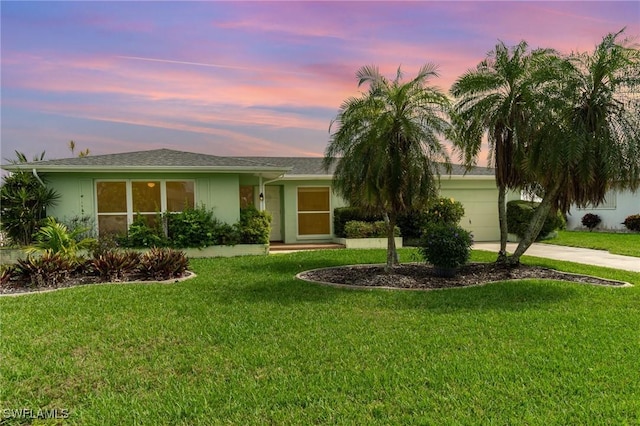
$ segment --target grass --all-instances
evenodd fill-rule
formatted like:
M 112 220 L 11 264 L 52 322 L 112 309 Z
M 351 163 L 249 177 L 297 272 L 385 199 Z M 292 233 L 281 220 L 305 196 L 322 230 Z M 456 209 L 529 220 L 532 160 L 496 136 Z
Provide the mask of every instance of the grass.
M 611 233 L 599 232 L 577 231 L 572 231 L 560 230 L 556 238 L 540 242 L 565 246 L 578 247 L 603 250 L 607 251 L 613 254 L 617 254 L 638 257 L 640 257 L 640 233 Z
M 0 409 L 67 409 L 71 413 L 65 424 L 211 425 L 210 424 L 636 424 L 640 423 L 640 274 L 556 261 L 524 258 L 531 263 L 632 282 L 635 288 L 612 288 L 539 280 L 491 284 L 480 287 L 432 292 L 358 291 L 331 288 L 294 280 L 294 274 L 307 269 L 343 264 L 385 262 L 383 250 L 339 250 L 244 258 L 192 260 L 192 267 L 199 277 L 179 284 L 126 284 L 76 288 L 45 294 L 0 299 L 0 318 L 2 322 Z M 474 251 L 473 260 L 493 260 L 495 254 Z M 401 259 L 411 261 L 415 251 L 401 249 Z M 5 418 L 3 424 L 29 423 L 23 419 Z

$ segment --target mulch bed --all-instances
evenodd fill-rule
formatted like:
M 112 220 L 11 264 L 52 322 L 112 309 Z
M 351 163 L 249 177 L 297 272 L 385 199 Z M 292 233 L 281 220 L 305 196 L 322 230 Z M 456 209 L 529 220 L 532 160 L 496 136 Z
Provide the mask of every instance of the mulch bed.
M 454 288 L 473 286 L 499 281 L 527 279 L 539 279 L 560 280 L 588 284 L 621 287 L 630 285 L 628 283 L 581 275 L 562 272 L 542 267 L 522 265 L 515 267 L 507 267 L 491 263 L 472 263 L 459 268 L 457 275 L 451 278 L 437 277 L 432 266 L 424 264 L 402 264 L 393 268 L 392 273 L 385 273 L 383 265 L 357 265 L 319 269 L 303 272 L 298 275 L 299 279 L 327 284 L 371 288 L 419 289 L 424 290 Z
M 160 280 L 148 279 L 139 274 L 126 274 L 121 280 L 109 281 L 102 279 L 98 276 L 86 275 L 72 275 L 62 281 L 55 283 L 48 283 L 45 285 L 34 286 L 30 283 L 24 280 L 12 280 L 7 283 L 0 285 L 0 295 L 13 295 L 51 291 L 59 289 L 87 285 L 99 284 L 120 283 L 168 283 L 177 282 L 196 275 L 188 271 L 181 277 L 177 277 L 166 280 Z

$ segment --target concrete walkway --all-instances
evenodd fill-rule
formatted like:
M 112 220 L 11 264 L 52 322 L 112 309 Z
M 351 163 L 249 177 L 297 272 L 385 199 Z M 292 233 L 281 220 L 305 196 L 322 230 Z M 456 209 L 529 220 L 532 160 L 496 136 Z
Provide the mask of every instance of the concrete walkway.
M 532 256 L 573 262 L 591 265 L 600 266 L 636 272 L 640 272 L 640 258 L 636 257 L 626 256 L 611 254 L 607 251 L 561 246 L 549 244 L 534 243 L 524 254 L 526 256 Z M 480 243 L 475 243 L 473 247 L 475 249 L 499 252 L 499 242 Z M 508 242 L 507 251 L 512 254 L 515 251 L 517 244 Z

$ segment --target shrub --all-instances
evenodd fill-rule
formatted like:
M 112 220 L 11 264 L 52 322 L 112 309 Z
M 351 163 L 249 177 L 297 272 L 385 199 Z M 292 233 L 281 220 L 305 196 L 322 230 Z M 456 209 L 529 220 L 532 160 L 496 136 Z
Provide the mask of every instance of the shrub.
M 202 206 L 200 207 L 187 209 L 179 213 L 170 213 L 166 214 L 168 237 L 172 247 L 178 248 L 195 247 L 204 247 L 214 245 L 219 233 L 216 228 L 220 223 L 213 217 L 213 212 Z
M 348 221 L 345 226 L 345 232 L 346 238 L 387 238 L 387 228 L 384 221 L 369 222 L 359 221 Z M 394 236 L 400 236 L 400 229 L 396 226 L 394 230 Z
M 129 227 L 127 236 L 121 238 L 120 243 L 125 247 L 145 248 L 156 247 L 163 247 L 169 244 L 162 228 L 162 219 L 158 213 L 152 225 L 149 224 L 149 220 L 145 217 L 139 214 L 138 214 L 131 225 Z
M 581 221 L 582 225 L 586 227 L 591 231 L 595 228 L 601 223 L 601 219 L 598 215 L 590 213 L 586 213 L 582 218 Z
M 640 232 L 640 214 L 634 214 L 636 215 L 632 215 L 628 216 L 622 224 L 629 230 L 635 232 Z
M 539 203 L 521 200 L 514 200 L 507 203 L 507 222 L 508 232 L 516 235 L 520 238 L 524 237 L 534 213 Z M 555 230 L 565 227 L 565 220 L 563 216 L 560 212 L 550 212 L 536 240 L 542 239 Z
M 40 226 L 42 219 L 46 217 L 46 209 L 56 203 L 59 198 L 59 194 L 52 190 L 47 188 L 29 171 L 17 171 L 3 177 L 3 182 L 0 188 L 0 204 L 1 228 L 13 243 L 19 245 L 29 245 L 33 240 L 33 236 Z
M 240 243 L 249 244 L 268 244 L 271 231 L 271 215 L 265 211 L 258 211 L 254 206 L 249 206 L 240 210 L 240 221 L 235 225 L 238 235 L 238 239 Z
M 473 243 L 472 234 L 468 231 L 456 225 L 439 222 L 428 224 L 425 228 L 419 247 L 419 251 L 424 260 L 439 268 L 456 268 L 467 263 L 470 255 L 471 247 Z
M 399 216 L 397 222 L 399 228 L 402 235 L 405 239 L 405 245 L 408 239 L 416 241 L 415 240 L 419 239 L 422 234 L 422 230 L 428 221 L 427 216 L 427 212 L 424 210 L 415 210 Z
M 34 244 L 25 249 L 26 254 L 43 253 L 59 254 L 68 259 L 75 259 L 79 250 L 89 249 L 95 244 L 96 240 L 92 238 L 85 238 L 78 241 L 78 236 L 87 231 L 85 228 L 77 228 L 71 231 L 63 224 L 58 222 L 52 217 L 47 217 L 43 226 L 36 232 Z
M 422 210 L 414 210 L 398 217 L 398 223 L 402 236 L 407 240 L 416 240 L 421 237 L 423 228 L 429 223 L 440 222 L 457 225 L 464 215 L 464 207 L 461 203 L 450 198 L 441 197 L 434 201 L 429 208 Z
M 58 253 L 45 252 L 41 257 L 28 256 L 24 259 L 18 259 L 15 266 L 16 274 L 21 278 L 28 281 L 31 286 L 42 287 L 49 285 L 54 286 L 68 278 L 70 274 L 76 267 L 69 260 Z
M 371 222 L 357 221 L 353 220 L 347 222 L 344 227 L 344 232 L 347 238 L 367 238 L 373 235 L 373 225 Z
M 355 207 L 343 207 L 334 209 L 334 216 L 333 220 L 334 224 L 334 233 L 337 238 L 349 238 L 345 231 L 346 222 L 353 221 L 372 222 L 381 220 L 383 218 L 379 215 L 373 215 L 366 213 Z
M 114 250 L 107 250 L 101 253 L 95 255 L 90 261 L 91 268 L 100 278 L 110 282 L 122 280 L 126 274 L 134 272 L 139 264 L 140 256 L 137 252 L 128 250 L 124 251 Z
M 188 260 L 184 252 L 168 248 L 153 248 L 141 256 L 137 270 L 142 274 L 144 278 L 158 280 L 164 280 L 181 277 L 186 271 L 188 267 Z
M 423 226 L 429 223 L 433 223 L 437 222 L 454 225 L 458 225 L 464 214 L 464 209 L 463 204 L 451 198 L 439 198 L 431 205 L 429 207 L 425 213 L 425 216 Z

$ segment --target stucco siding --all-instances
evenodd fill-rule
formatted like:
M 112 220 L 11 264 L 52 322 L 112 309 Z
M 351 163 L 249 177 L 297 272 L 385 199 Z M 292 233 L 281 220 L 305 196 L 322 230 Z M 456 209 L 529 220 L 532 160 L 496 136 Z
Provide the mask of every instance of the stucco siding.
M 626 217 L 635 214 L 640 214 L 640 191 L 634 192 L 628 191 L 612 192 L 614 199 L 608 199 L 605 204 L 597 207 L 581 208 L 573 207 L 567 216 L 567 229 L 580 229 L 584 228 L 581 222 L 582 218 L 585 214 L 590 213 L 598 215 L 602 221 L 597 229 L 627 230 L 622 224 Z
M 178 173 L 167 174 L 163 173 L 138 173 L 118 174 L 102 173 L 94 174 L 77 173 L 73 174 L 52 174 L 46 175 L 47 186 L 55 190 L 60 196 L 59 202 L 48 210 L 47 214 L 65 221 L 82 215 L 88 215 L 96 221 L 96 198 L 95 189 L 96 181 L 107 180 L 195 180 L 195 202 L 197 206 L 203 205 L 209 209 L 213 209 L 215 217 L 221 221 L 233 224 L 239 220 L 239 174 L 213 174 L 205 177 L 200 174 Z

